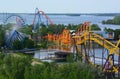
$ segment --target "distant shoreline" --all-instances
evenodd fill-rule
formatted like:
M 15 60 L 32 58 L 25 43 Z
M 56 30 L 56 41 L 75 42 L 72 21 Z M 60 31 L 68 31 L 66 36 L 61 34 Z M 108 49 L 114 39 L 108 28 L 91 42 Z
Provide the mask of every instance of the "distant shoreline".
M 65 15 L 76 16 L 85 15 L 89 15 L 102 16 L 115 16 L 120 15 L 120 13 L 45 13 L 48 15 Z M 1 14 L 25 14 L 34 15 L 34 13 L 0 13 Z

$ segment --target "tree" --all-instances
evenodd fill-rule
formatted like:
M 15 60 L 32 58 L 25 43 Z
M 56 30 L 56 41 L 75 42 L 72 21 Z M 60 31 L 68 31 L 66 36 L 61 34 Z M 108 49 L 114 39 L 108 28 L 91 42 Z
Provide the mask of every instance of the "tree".
M 5 56 L 3 62 L 5 63 L 1 64 L 0 65 L 1 69 L 0 67 L 0 77 L 2 74 L 3 78 L 4 79 L 24 79 L 25 68 L 28 67 L 32 66 L 31 65 L 31 58 L 24 56 L 20 57 L 22 56 L 9 54 Z
M 19 31 L 28 35 L 32 35 L 33 34 L 32 31 L 32 27 L 34 26 L 30 25 L 26 25 L 26 26 L 19 28 Z
M 120 16 L 116 16 L 112 19 L 109 19 L 105 21 L 102 21 L 103 24 L 113 24 L 120 25 Z
M 90 30 L 93 31 L 101 31 L 101 29 L 97 24 L 93 24 L 90 26 Z
M 34 41 L 30 39 L 26 38 L 24 42 L 25 47 L 28 48 L 34 48 Z
M 0 47 L 3 47 L 5 44 L 5 34 L 3 33 L 5 33 L 3 29 L 2 25 L 0 25 Z
M 106 28 L 105 26 L 104 31 L 109 32 L 114 32 L 114 39 L 118 40 L 119 38 L 120 33 L 120 29 L 115 29 L 115 30 L 108 28 Z
M 13 41 L 13 49 L 18 50 L 20 50 L 24 48 L 23 42 L 18 40 L 17 39 L 14 43 Z

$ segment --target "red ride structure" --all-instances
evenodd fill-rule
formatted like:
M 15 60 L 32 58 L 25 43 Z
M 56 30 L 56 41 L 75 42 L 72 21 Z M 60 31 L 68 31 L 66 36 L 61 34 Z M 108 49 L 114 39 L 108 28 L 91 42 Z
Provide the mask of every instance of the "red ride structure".
M 33 18 L 33 25 L 32 23 L 33 27 L 34 32 L 35 31 L 40 28 L 40 27 L 42 24 L 47 25 L 53 25 L 54 24 L 51 19 L 47 16 L 45 12 L 41 11 L 37 8 L 35 10 L 34 20 Z

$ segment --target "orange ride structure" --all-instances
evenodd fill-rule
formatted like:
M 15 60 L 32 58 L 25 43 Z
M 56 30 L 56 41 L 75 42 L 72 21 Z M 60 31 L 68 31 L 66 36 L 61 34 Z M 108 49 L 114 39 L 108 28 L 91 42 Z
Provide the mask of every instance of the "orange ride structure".
M 49 48 L 60 49 L 61 50 L 70 51 L 71 47 L 70 48 L 72 40 L 70 30 L 66 29 L 65 28 L 61 34 L 48 34 L 47 36 L 48 42 L 52 42 L 51 41 L 55 44 L 53 46 L 49 46 Z
M 45 37 L 48 39 L 48 42 L 52 42 L 55 44 L 52 46 L 50 46 L 50 48 L 59 49 L 65 51 L 70 51 L 72 46 L 73 46 L 73 36 L 74 32 L 73 34 L 74 30 L 70 30 L 65 28 L 61 34 L 49 34 Z M 90 22 L 85 22 L 82 26 L 81 24 L 81 28 L 79 28 L 77 32 L 76 31 L 75 35 L 80 36 L 81 35 L 83 31 L 88 31 L 89 29 L 89 25 L 88 27 L 89 23 Z M 79 38 L 78 39 L 79 41 Z
M 100 63 L 99 62 L 100 66 L 100 69 L 104 71 L 108 74 L 107 79 L 114 79 L 115 77 L 115 73 L 119 74 L 118 75 L 118 78 L 120 79 L 120 47 L 119 49 L 120 40 L 118 40 L 117 44 L 115 44 L 112 42 L 103 37 L 102 35 L 94 33 L 95 32 L 90 31 L 90 24 L 89 22 L 85 22 L 85 23 L 81 25 L 79 29 L 74 33 L 71 33 L 71 30 L 67 29 L 64 29 L 62 33 L 60 34 L 49 34 L 45 37 L 47 38 L 49 42 L 53 42 L 55 44 L 51 46 L 51 48 L 67 51 L 71 51 L 71 47 L 72 48 L 75 50 L 73 51 L 76 55 L 76 59 L 78 58 L 77 56 L 78 54 L 82 55 L 82 57 L 84 61 L 85 62 L 91 64 L 95 66 L 98 66 L 98 63 L 95 61 L 99 59 Z M 102 51 L 101 52 L 101 56 L 97 57 L 96 58 L 96 54 L 99 54 L 100 51 L 98 50 L 96 51 L 97 46 L 98 48 L 100 47 Z

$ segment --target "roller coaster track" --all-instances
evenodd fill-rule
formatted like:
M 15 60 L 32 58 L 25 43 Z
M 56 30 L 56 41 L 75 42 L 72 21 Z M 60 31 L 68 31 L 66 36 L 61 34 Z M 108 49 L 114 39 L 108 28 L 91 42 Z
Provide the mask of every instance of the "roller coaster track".
M 33 26 L 35 22 L 35 20 L 38 14 L 38 20 L 39 18 L 41 22 L 41 15 L 44 16 L 45 16 L 45 17 L 48 21 L 50 24 L 50 25 L 54 25 L 54 24 L 51 19 L 47 16 L 45 12 L 41 11 L 37 8 L 35 9 L 35 13 L 33 21 Z
M 75 36 L 72 38 L 76 39 L 76 45 L 79 45 L 87 42 L 88 41 L 95 41 L 97 43 L 110 51 L 109 54 L 109 56 L 113 54 L 119 56 L 119 49 L 118 45 L 119 44 L 115 45 L 107 40 L 101 36 L 97 34 L 88 32 L 89 31 L 86 31 L 84 32 L 80 35 L 79 36 Z M 112 71 L 116 72 L 118 72 L 118 67 L 117 69 L 114 65 L 113 67 L 113 69 L 114 70 L 110 71 L 107 72 L 112 72 Z M 92 64 L 94 63 L 89 60 L 91 59 L 87 58 L 88 62 L 90 62 Z M 107 62 L 109 60 L 112 65 L 112 59 L 107 59 Z M 82 53 L 82 56 L 86 58 L 85 53 Z M 79 48 L 78 50 L 80 52 L 81 52 Z M 104 41 L 104 45 L 103 43 Z
M 91 53 L 92 48 L 90 48 L 90 43 L 92 44 L 93 41 L 102 46 L 103 48 L 104 49 L 108 51 L 107 54 L 109 51 L 109 55 L 108 53 L 107 58 L 104 58 L 104 56 L 101 57 L 105 60 L 105 63 L 103 63 L 101 68 L 103 71 L 110 72 L 119 72 L 119 68 L 118 70 L 119 67 L 114 64 L 114 58 L 113 56 L 115 55 L 119 57 L 120 56 L 119 53 L 119 46 L 118 48 L 120 41 L 120 39 L 116 45 L 106 39 L 100 35 L 89 31 L 90 27 L 89 29 L 89 22 L 86 22 L 82 25 L 81 26 L 76 33 L 72 35 L 69 31 L 70 30 L 63 30 L 62 34 L 59 34 L 58 37 L 54 37 L 54 35 L 48 35 L 47 37 L 48 41 L 52 41 L 55 42 L 59 41 L 59 43 L 55 44 L 62 47 L 62 44 L 67 45 L 67 47 L 73 47 L 71 46 L 75 47 L 76 51 L 77 52 L 81 54 L 83 59 L 84 57 L 87 61 L 89 63 L 95 66 L 97 65 L 92 61 L 91 62 L 91 56 L 87 55 L 87 54 Z M 108 63 L 109 62 L 111 66 L 112 66 L 110 70 L 106 69 L 106 67 Z M 81 46 L 82 47 L 83 45 L 85 50 L 83 51 L 82 51 L 83 49 L 78 46 Z M 86 51 L 86 47 L 88 46 L 89 51 Z M 95 55 L 93 56 L 92 57 L 96 58 Z M 52 39 L 55 38 L 56 38 L 56 40 Z M 59 36 L 59 40 L 58 38 Z M 65 42 L 66 41 L 68 42 Z M 93 44 L 94 46 L 94 43 Z M 103 52 L 104 54 L 104 51 Z M 95 59 L 94 60 L 95 62 Z
M 34 33 L 38 32 L 41 26 L 44 25 L 48 26 L 49 25 L 54 25 L 54 24 L 51 19 L 47 16 L 45 12 L 41 11 L 37 8 L 35 10 L 34 18 L 32 24 L 32 30 Z
M 105 39 L 101 36 L 97 34 L 88 32 L 83 33 L 81 36 L 76 36 L 72 37 L 78 40 L 77 41 L 76 44 L 78 45 L 83 43 L 89 40 L 92 41 L 94 41 L 104 47 L 110 51 L 110 54 L 114 54 L 119 55 L 118 51 L 119 49 L 119 47 L 117 46 Z M 104 46 L 103 44 L 104 41 Z M 78 38 L 79 39 L 77 39 L 77 38 Z

